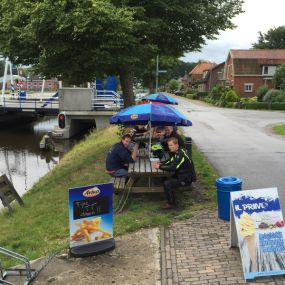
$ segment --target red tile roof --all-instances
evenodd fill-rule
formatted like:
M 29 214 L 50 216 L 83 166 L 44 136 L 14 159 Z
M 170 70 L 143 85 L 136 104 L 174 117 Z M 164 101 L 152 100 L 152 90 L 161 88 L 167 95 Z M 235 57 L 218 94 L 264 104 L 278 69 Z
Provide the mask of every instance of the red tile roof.
M 247 59 L 285 59 L 285 49 L 240 49 L 234 50 L 233 48 L 230 52 L 232 58 Z
M 215 66 L 217 65 L 214 63 L 204 62 L 200 62 L 202 63 L 198 63 L 192 70 L 189 74 L 190 75 L 199 74 L 203 74 L 204 69 L 205 70 L 208 70 L 214 67 Z

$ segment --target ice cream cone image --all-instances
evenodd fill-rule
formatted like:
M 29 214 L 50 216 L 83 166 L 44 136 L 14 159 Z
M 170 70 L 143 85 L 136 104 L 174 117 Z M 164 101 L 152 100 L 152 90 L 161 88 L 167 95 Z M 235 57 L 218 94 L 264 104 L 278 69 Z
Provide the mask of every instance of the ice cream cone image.
M 257 271 L 257 260 L 256 262 L 257 257 L 255 237 L 255 226 L 254 222 L 252 218 L 248 213 L 244 212 L 240 217 L 239 223 L 240 227 L 240 231 L 241 235 L 244 239 L 251 261 L 252 266 L 251 267 L 251 271 Z
M 254 235 L 244 237 L 244 241 L 246 244 L 251 261 L 252 262 L 251 271 L 257 271 L 257 270 L 256 253 L 257 255 L 256 248 L 255 235 L 253 234 Z

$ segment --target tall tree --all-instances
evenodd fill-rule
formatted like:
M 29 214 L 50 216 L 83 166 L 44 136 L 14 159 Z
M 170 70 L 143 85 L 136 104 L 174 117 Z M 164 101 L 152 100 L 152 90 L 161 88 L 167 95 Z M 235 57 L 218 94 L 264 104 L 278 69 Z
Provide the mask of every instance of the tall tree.
M 219 31 L 234 27 L 231 19 L 241 12 L 242 0 L 187 0 L 170 1 L 156 0 L 41 0 L 37 1 L 31 0 L 2 0 L 0 4 L 0 48 L 14 63 L 32 64 L 37 65 L 39 71 L 47 76 L 60 76 L 65 80 L 75 83 L 94 80 L 95 77 L 104 74 L 119 74 L 126 106 L 134 103 L 132 85 L 134 74 L 138 75 L 139 71 L 159 55 L 174 57 L 178 58 L 186 52 L 197 50 L 204 44 L 207 39 L 213 39 L 218 35 Z
M 270 29 L 267 33 L 265 33 L 259 32 L 259 35 L 258 42 L 253 44 L 254 49 L 255 48 L 266 49 L 284 49 L 285 47 L 285 26 L 278 26 L 280 27 Z
M 277 69 L 273 77 L 273 81 L 275 88 L 280 89 L 285 91 L 285 64 L 281 64 Z

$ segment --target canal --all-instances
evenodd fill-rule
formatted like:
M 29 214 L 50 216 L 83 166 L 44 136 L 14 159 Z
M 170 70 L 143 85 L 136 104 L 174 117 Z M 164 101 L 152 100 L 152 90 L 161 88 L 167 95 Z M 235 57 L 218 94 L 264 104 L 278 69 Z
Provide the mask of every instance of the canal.
M 71 149 L 74 144 L 80 139 L 80 137 L 71 140 L 53 141 L 54 150 L 41 150 L 39 146 L 42 136 L 53 130 L 53 126 L 57 124 L 57 118 L 48 118 L 30 124 L 12 127 L 8 129 L 0 129 L 0 175 L 5 174 L 12 183 L 17 191 L 21 196 L 27 191 L 43 176 L 55 167 L 64 153 Z M 0 207 L 2 207 L 1 202 Z

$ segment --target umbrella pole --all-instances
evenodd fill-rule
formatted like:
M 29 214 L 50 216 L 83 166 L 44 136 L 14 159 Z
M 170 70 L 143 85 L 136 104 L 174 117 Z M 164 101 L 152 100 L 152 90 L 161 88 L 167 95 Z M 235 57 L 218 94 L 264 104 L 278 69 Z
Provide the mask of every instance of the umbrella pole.
M 152 136 L 151 131 L 151 120 L 149 123 L 149 160 L 151 157 L 151 134 Z M 150 188 L 151 181 L 150 180 L 151 179 L 149 175 L 149 181 L 148 180 L 149 188 Z M 152 162 L 150 160 L 150 162 L 152 166 Z
M 149 158 L 151 158 L 151 120 L 149 123 Z

